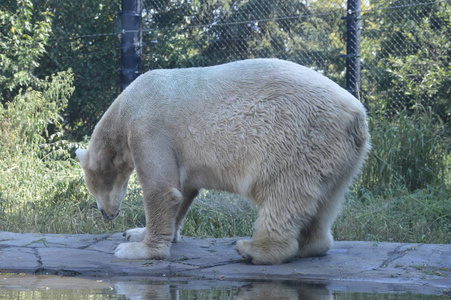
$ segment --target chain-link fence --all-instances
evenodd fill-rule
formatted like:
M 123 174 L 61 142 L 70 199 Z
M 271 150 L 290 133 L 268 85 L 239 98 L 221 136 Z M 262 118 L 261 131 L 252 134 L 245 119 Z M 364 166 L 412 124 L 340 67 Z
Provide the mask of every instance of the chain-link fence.
M 451 95 L 451 1 L 445 1 L 433 2 L 405 0 L 392 2 L 388 6 L 384 1 L 378 2 L 362 11 L 362 22 L 364 30 L 362 37 L 362 89 L 364 98 L 395 111 L 414 108 L 419 106 L 430 107 L 445 120 L 450 117 Z
M 190 0 L 143 0 L 143 28 L 142 69 L 207 66 L 245 58 L 274 57 L 290 60 L 317 70 L 345 87 L 347 30 L 346 26 L 347 4 L 345 0 L 326 1 L 322 0 Z M 450 85 L 451 29 L 450 25 L 451 1 L 425 2 L 421 0 L 401 0 L 395 1 L 379 0 L 375 1 L 364 1 L 361 6 L 361 84 L 359 98 L 368 105 L 377 104 L 378 109 L 411 109 L 418 105 L 429 106 L 444 116 L 449 113 Z
M 144 2 L 143 21 L 143 69 L 200 66 L 213 65 L 246 58 L 273 57 L 294 61 L 311 67 L 343 83 L 344 77 L 339 70 L 344 70 L 345 60 L 340 56 L 346 52 L 346 45 L 343 37 L 346 32 L 346 22 L 340 19 L 345 15 L 346 3 L 341 1 L 334 4 L 315 2 L 310 4 L 303 1 L 275 1 L 271 0 L 235 1 L 226 0 L 220 1 L 184 1 L 148 0 Z
M 347 0 L 136 0 L 143 3 L 139 10 L 142 43 L 137 48 L 141 61 L 141 71 L 160 68 L 172 68 L 214 65 L 240 59 L 262 57 L 274 57 L 293 61 L 321 72 L 346 88 L 347 41 L 349 32 L 347 26 L 349 14 Z M 413 109 L 419 106 L 429 107 L 447 123 L 451 115 L 451 16 L 451 0 L 362 0 L 360 12 L 360 87 L 359 98 L 372 110 L 381 110 L 388 115 L 403 109 Z M 77 134 L 89 134 L 100 117 L 120 91 L 120 80 L 121 38 L 125 36 L 120 5 L 126 0 L 74 0 L 70 1 L 48 0 L 32 0 L 33 6 L 30 16 L 20 10 L 25 6 L 16 1 L 0 2 L 0 10 L 11 12 L 15 18 L 30 19 L 31 24 L 42 24 L 42 13 L 51 14 L 51 34 L 47 40 L 45 54 L 37 61 L 28 65 L 16 57 L 21 53 L 9 47 L 0 54 L 26 65 L 35 66 L 31 72 L 38 77 L 43 78 L 58 71 L 72 69 L 75 75 L 74 83 L 75 89 L 65 115 L 68 126 Z M 29 39 L 36 38 L 30 32 L 19 40 L 32 49 L 34 44 Z M 1 29 L 2 34 L 17 37 L 5 20 L 7 26 Z M 20 67 L 20 63 L 8 64 L 13 71 Z M 39 56 L 31 50 L 29 57 Z

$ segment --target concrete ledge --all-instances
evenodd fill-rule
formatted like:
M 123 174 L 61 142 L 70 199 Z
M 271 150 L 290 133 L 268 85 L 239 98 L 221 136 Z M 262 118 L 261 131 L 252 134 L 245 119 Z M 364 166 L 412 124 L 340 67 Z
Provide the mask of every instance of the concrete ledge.
M 67 275 L 91 277 L 139 277 L 163 279 L 174 278 L 190 278 L 190 280 L 218 280 L 263 282 L 269 280 L 300 281 L 314 283 L 321 283 L 358 292 L 367 292 L 377 288 L 378 292 L 392 292 L 398 289 L 414 293 L 448 294 L 451 290 L 451 245 L 359 242 L 336 242 L 326 257 L 300 259 L 282 265 L 256 266 L 243 261 L 234 249 L 234 243 L 240 238 L 206 239 L 184 237 L 181 242 L 173 244 L 170 259 L 162 261 L 158 260 L 120 260 L 113 255 L 116 245 L 125 241 L 121 233 L 100 235 L 21 234 L 0 231 L 0 273 L 13 273 Z

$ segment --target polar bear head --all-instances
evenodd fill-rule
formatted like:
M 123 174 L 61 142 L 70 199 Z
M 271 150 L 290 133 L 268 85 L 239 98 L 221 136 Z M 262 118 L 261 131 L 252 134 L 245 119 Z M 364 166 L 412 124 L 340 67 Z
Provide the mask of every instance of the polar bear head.
M 121 158 L 101 155 L 95 152 L 91 152 L 85 149 L 77 149 L 76 154 L 84 171 L 86 183 L 89 190 L 93 195 L 97 202 L 98 209 L 100 210 L 104 218 L 110 220 L 116 218 L 119 214 L 122 201 L 126 195 L 128 181 L 133 170 L 132 164 Z

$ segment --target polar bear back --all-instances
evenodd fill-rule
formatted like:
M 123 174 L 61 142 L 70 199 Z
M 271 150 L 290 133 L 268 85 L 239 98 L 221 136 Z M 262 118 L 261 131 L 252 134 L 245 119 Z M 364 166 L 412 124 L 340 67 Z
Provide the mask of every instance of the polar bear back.
M 211 67 L 197 68 L 174 69 L 152 70 L 140 76 L 124 93 L 132 95 L 136 110 L 143 111 L 144 106 L 149 105 L 155 108 L 166 110 L 179 116 L 180 110 L 189 109 L 193 111 L 224 102 L 230 104 L 247 96 L 255 98 L 246 101 L 256 101 L 283 93 L 295 93 L 291 95 L 298 100 L 313 102 L 326 100 L 328 106 L 333 102 L 347 102 L 346 106 L 353 106 L 358 110 L 362 109 L 361 103 L 345 90 L 326 77 L 308 68 L 291 62 L 274 59 L 254 59 L 235 62 Z

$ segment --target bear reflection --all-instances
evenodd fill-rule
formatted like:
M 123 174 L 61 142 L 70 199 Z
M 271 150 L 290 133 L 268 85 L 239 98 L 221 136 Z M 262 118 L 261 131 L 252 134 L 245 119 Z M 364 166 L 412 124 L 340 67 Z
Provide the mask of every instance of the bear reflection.
M 131 281 L 117 282 L 114 287 L 118 295 L 125 295 L 127 299 L 213 299 L 235 299 L 250 300 L 254 299 L 258 300 L 267 299 L 333 299 L 333 295 L 326 285 L 318 284 L 309 284 L 297 281 L 257 281 L 250 283 L 242 283 L 221 281 L 221 283 L 213 281 L 198 281 L 194 280 L 190 282 L 178 283 L 177 282 L 165 283 L 151 281 L 147 282 L 143 281 Z
M 297 299 L 333 299 L 332 292 L 328 290 L 326 285 L 314 284 L 309 284 L 293 281 L 271 281 L 267 282 L 263 281 L 264 282 L 254 282 L 248 285 L 243 286 L 237 291 L 235 299 L 245 300 L 256 299 Z

